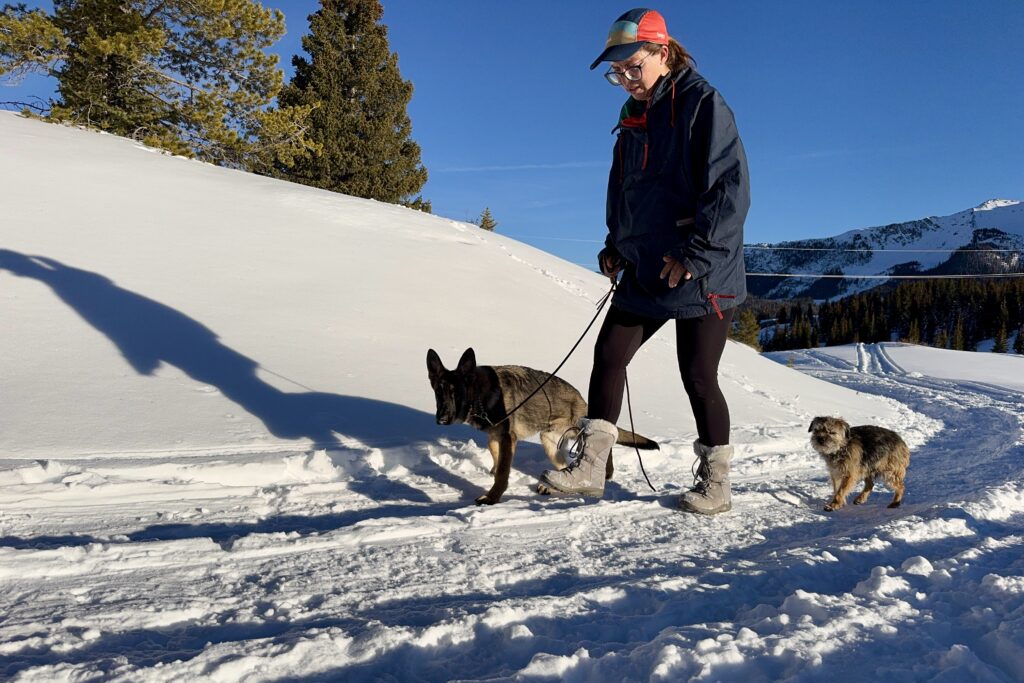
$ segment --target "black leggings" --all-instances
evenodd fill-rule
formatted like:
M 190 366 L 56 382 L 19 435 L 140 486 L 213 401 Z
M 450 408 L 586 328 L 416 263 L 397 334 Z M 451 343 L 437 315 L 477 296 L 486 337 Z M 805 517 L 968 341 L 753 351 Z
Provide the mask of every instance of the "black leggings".
M 722 311 L 723 320 L 715 312 L 702 317 L 676 320 L 677 354 L 680 373 L 696 422 L 700 441 L 709 446 L 725 445 L 729 443 L 730 419 L 728 407 L 718 384 L 718 367 L 725 345 L 734 311 L 730 309 Z M 588 399 L 588 417 L 616 422 L 620 415 L 627 367 L 637 350 L 668 321 L 636 315 L 612 306 L 607 314 L 595 345 L 594 364 L 590 381 Z

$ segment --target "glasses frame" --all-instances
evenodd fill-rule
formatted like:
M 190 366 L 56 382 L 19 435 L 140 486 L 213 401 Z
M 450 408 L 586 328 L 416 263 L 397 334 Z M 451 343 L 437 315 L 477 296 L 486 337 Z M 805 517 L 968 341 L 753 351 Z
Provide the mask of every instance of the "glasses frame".
M 654 55 L 654 53 L 648 53 L 645 57 L 635 64 L 630 66 L 622 71 L 617 71 L 611 68 L 603 74 L 606 80 L 613 86 L 620 86 L 625 82 L 635 82 L 641 80 L 643 76 L 642 71 L 642 66 L 646 59 Z M 635 75 L 630 74 L 635 71 Z

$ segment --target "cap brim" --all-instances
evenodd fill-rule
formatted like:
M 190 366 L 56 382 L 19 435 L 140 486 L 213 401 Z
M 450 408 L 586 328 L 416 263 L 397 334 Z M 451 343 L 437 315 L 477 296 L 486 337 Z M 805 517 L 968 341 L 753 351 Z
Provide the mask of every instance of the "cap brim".
M 627 59 L 638 51 L 644 45 L 644 41 L 612 46 L 605 49 L 597 59 L 590 65 L 590 70 L 594 69 L 602 62 L 615 62 Z

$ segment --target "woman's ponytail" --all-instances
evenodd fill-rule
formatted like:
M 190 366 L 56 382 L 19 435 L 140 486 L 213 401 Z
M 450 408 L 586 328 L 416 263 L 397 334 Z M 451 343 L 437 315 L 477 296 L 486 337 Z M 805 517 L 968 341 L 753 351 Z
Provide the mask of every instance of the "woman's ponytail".
M 689 52 L 675 39 L 670 37 L 668 46 L 669 52 L 667 63 L 669 68 L 673 73 L 681 69 L 695 66 L 695 60 Z

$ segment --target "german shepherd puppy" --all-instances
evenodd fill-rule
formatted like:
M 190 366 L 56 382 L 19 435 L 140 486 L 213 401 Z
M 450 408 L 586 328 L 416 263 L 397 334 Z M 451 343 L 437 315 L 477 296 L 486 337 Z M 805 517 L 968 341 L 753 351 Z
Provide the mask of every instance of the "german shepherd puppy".
M 463 354 L 455 370 L 446 369 L 437 353 L 431 348 L 427 354 L 428 376 L 436 398 L 436 422 L 443 425 L 464 423 L 485 432 L 488 437 L 488 447 L 493 459 L 494 482 L 490 490 L 475 500 L 478 505 L 498 503 L 506 489 L 517 441 L 539 434 L 544 451 L 556 469 L 562 469 L 568 464 L 558 447 L 561 437 L 571 430 L 575 432 L 578 421 L 587 414 L 587 404 L 578 391 L 566 381 L 547 373 L 522 366 L 477 366 L 473 349 L 469 348 Z M 658 449 L 658 443 L 620 428 L 617 443 L 645 449 Z M 546 385 L 509 416 L 511 412 L 550 377 Z M 605 478 L 611 479 L 613 471 L 612 460 L 609 456 Z

